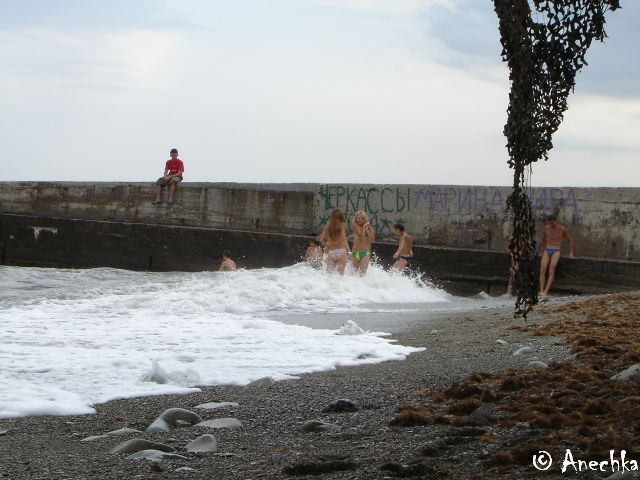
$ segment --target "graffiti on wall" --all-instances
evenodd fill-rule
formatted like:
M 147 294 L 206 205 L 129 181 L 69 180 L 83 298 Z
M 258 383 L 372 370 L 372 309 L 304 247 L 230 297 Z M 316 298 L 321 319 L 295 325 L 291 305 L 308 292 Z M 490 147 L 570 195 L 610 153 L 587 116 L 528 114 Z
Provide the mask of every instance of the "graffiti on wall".
M 319 227 L 324 226 L 328 221 L 332 211 L 337 208 L 342 208 L 345 212 L 347 225 L 350 227 L 352 223 L 352 218 L 356 211 L 361 210 L 365 211 L 369 217 L 372 226 L 377 234 L 393 234 L 393 224 L 407 222 L 401 215 L 405 215 L 411 211 L 411 200 L 412 192 L 410 187 L 357 187 L 338 185 L 324 185 L 319 188 L 318 193 L 320 200 L 320 209 L 323 213 L 319 216 Z
M 424 187 L 416 189 L 406 186 L 367 187 L 343 185 L 323 185 L 318 188 L 319 202 L 319 229 L 328 222 L 331 212 L 336 208 L 342 208 L 345 212 L 347 224 L 351 225 L 352 215 L 359 210 L 363 210 L 369 215 L 372 226 L 378 234 L 392 234 L 394 223 L 406 223 L 406 219 L 418 213 L 430 213 L 450 215 L 493 215 L 504 216 L 506 212 L 506 196 L 509 188 L 483 187 Z M 532 190 L 531 199 L 534 212 L 540 215 L 545 215 L 563 208 L 566 215 L 575 215 L 578 211 L 578 202 L 573 188 L 541 188 Z

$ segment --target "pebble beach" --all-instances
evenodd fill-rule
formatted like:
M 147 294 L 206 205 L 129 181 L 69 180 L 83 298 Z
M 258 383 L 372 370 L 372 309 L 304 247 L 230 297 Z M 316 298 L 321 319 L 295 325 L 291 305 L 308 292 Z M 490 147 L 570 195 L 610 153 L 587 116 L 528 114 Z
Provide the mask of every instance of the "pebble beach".
M 409 327 L 393 332 L 393 338 L 403 345 L 425 348 L 402 361 L 340 368 L 329 372 L 306 374 L 295 380 L 274 382 L 266 378 L 245 386 L 210 386 L 192 394 L 154 396 L 112 401 L 95 406 L 97 414 L 77 416 L 36 416 L 0 420 L 0 477 L 14 479 L 84 479 L 187 478 L 200 479 L 301 478 L 371 479 L 400 478 L 563 478 L 557 465 L 545 472 L 509 453 L 517 446 L 524 447 L 540 433 L 553 432 L 559 447 L 571 442 L 570 432 L 562 439 L 562 427 L 545 426 L 534 421 L 511 421 L 501 405 L 506 388 L 496 388 L 495 394 L 452 395 L 452 386 L 470 382 L 495 382 L 507 375 L 516 376 L 562 374 L 568 362 L 581 368 L 580 355 L 562 330 L 563 321 L 584 321 L 591 302 L 599 302 L 620 312 L 637 312 L 639 293 L 614 296 L 552 298 L 536 308 L 526 321 L 513 318 L 513 308 L 502 307 L 470 312 L 448 312 L 430 317 L 427 323 L 416 317 Z M 195 415 L 196 421 L 188 415 L 163 431 L 146 431 L 167 409 L 183 409 Z M 611 370 L 602 369 L 598 382 L 621 370 L 623 365 L 611 361 Z M 135 459 L 140 450 L 165 451 L 158 457 Z M 578 478 L 608 478 L 604 472 L 585 471 Z M 515 387 L 519 399 L 527 395 L 533 387 Z M 125 442 L 132 448 L 122 453 L 111 453 Z M 624 350 L 632 362 L 637 343 Z M 586 435 L 603 435 L 607 432 L 582 432 Z M 549 329 L 551 334 L 541 334 L 540 329 Z M 626 451 L 634 453 L 632 441 Z M 633 378 L 623 383 L 637 385 Z M 600 318 L 600 324 L 613 319 Z

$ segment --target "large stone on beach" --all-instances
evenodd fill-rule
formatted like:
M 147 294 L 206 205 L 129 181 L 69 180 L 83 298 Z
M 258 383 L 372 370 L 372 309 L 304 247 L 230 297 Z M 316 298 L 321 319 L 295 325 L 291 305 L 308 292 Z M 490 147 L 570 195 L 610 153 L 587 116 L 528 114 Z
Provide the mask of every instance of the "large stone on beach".
M 216 439 L 212 434 L 206 434 L 202 435 L 191 442 L 185 447 L 188 452 L 198 453 L 209 452 L 216 452 L 218 449 L 218 444 Z
M 358 411 L 358 408 L 354 402 L 348 399 L 338 399 L 333 402 L 325 407 L 322 411 L 324 413 L 334 413 L 353 412 Z
M 194 408 L 200 409 L 209 410 L 214 410 L 232 408 L 239 408 L 240 404 L 233 402 L 211 402 L 198 405 Z
M 112 454 L 131 454 L 145 450 L 156 450 L 164 452 L 176 452 L 174 447 L 157 442 L 150 441 L 145 439 L 136 438 L 121 443 L 115 447 L 109 452 Z
M 193 412 L 180 408 L 171 408 L 162 413 L 146 430 L 148 432 L 168 432 L 171 427 L 176 427 L 182 424 L 178 422 L 185 422 L 190 425 L 194 425 L 202 422 L 202 418 Z
M 143 450 L 133 454 L 125 458 L 128 460 L 147 460 L 155 462 L 159 462 L 163 460 L 170 460 L 175 459 L 188 460 L 188 458 L 184 456 L 173 453 L 166 452 L 158 450 L 148 449 L 150 450 Z
M 246 385 L 248 387 L 259 387 L 263 388 L 265 387 L 269 387 L 275 383 L 277 382 L 271 377 L 264 377 L 259 379 L 258 379 Z
M 123 428 L 116 430 L 105 433 L 105 434 L 87 437 L 79 441 L 82 443 L 86 443 L 98 440 L 110 438 L 114 436 L 121 436 L 130 434 L 135 433 L 142 433 L 138 430 L 129 428 Z
M 535 351 L 534 349 L 528 346 L 523 346 L 515 351 L 513 354 L 514 356 L 518 356 L 523 355 L 534 353 Z
M 198 427 L 217 429 L 229 429 L 242 427 L 242 423 L 238 420 L 234 418 L 220 418 L 211 420 L 203 421 L 195 425 Z
M 623 382 L 635 380 L 640 380 L 640 364 L 634 364 L 626 369 L 611 377 L 610 376 L 610 380 L 617 381 L 623 381 Z
M 545 363 L 541 361 L 532 361 L 527 364 L 527 368 L 531 368 L 543 370 L 548 369 L 548 365 Z

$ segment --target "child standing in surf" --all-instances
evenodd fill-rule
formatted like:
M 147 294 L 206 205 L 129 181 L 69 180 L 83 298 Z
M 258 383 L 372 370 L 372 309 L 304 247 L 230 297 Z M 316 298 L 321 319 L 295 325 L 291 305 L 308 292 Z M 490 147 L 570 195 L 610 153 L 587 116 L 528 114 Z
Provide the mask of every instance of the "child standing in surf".
M 336 270 L 342 275 L 344 271 L 350 251 L 346 235 L 345 222 L 345 217 L 342 209 L 335 209 L 332 213 L 329 223 L 325 227 L 319 237 L 319 239 L 324 245 L 328 255 L 327 264 L 327 270 L 332 271 Z
M 370 256 L 372 245 L 375 240 L 375 235 L 366 212 L 360 210 L 355 213 L 353 221 L 353 227 L 354 233 L 349 237 L 353 240 L 352 257 L 352 266 L 363 276 L 366 274 L 370 260 Z

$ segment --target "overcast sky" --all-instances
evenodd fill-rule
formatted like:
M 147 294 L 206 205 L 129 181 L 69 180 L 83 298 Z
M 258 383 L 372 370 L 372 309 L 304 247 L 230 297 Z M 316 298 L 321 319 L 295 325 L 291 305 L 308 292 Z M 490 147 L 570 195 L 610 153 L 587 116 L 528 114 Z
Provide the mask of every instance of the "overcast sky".
M 151 181 L 161 175 L 170 148 L 177 147 L 186 166 L 185 181 L 383 183 L 511 185 L 503 130 L 509 93 L 508 72 L 501 60 L 497 17 L 489 0 L 0 0 L 0 139 L 5 155 L 0 180 Z M 555 135 L 549 161 L 533 165 L 532 186 L 637 186 L 640 175 L 640 32 L 640 0 L 622 0 L 623 9 L 607 14 L 607 41 L 591 47 L 561 128 Z

